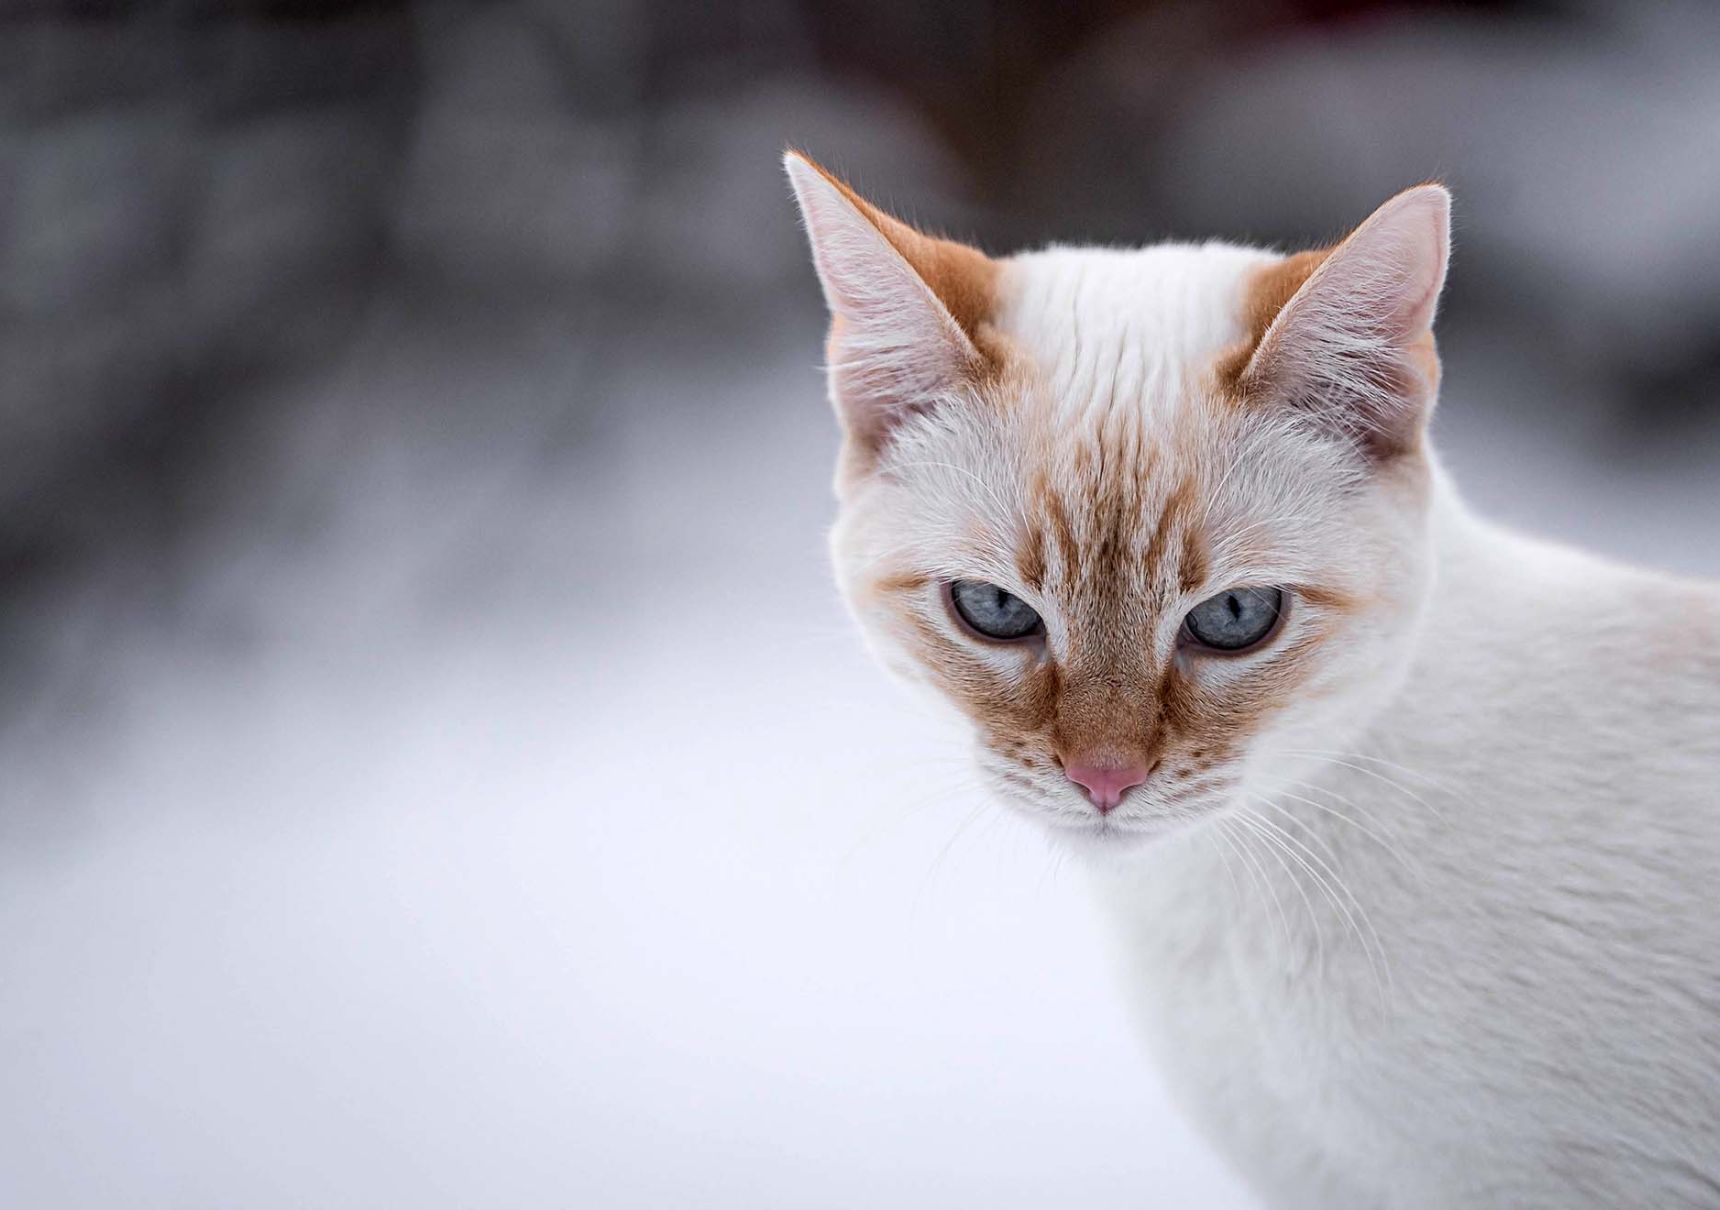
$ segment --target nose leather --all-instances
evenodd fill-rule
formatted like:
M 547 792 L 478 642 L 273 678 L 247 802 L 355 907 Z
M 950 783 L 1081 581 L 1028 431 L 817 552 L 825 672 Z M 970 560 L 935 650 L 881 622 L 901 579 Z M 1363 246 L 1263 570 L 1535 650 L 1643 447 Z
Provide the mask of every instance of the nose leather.
M 1093 759 L 1067 763 L 1064 769 L 1070 780 L 1081 786 L 1101 813 L 1107 813 L 1119 805 L 1125 792 L 1146 781 L 1149 771 L 1144 765 L 1131 762 L 1116 762 Z

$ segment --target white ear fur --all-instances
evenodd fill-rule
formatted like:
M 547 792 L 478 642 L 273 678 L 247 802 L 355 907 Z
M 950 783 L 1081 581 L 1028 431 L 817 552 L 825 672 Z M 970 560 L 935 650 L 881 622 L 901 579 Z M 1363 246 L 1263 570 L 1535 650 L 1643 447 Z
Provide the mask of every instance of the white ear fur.
M 1449 194 L 1441 185 L 1427 184 L 1404 191 L 1381 206 L 1319 264 L 1270 324 L 1242 376 L 1242 383 L 1314 413 L 1378 455 L 1415 447 L 1437 391 L 1437 362 L 1432 343 L 1432 323 L 1446 272 L 1449 250 Z
M 865 450 L 875 454 L 896 424 L 958 388 L 980 365 L 981 354 L 945 305 L 879 225 L 890 220 L 863 204 L 802 156 L 790 151 L 783 160 L 806 226 L 818 275 L 833 319 L 828 351 L 831 397 L 849 435 Z

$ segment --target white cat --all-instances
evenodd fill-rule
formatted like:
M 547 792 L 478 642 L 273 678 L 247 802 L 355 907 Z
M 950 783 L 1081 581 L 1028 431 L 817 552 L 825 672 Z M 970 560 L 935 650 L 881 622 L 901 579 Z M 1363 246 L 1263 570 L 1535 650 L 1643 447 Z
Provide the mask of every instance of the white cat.
M 1430 329 L 1447 262 L 1448 194 L 1435 184 L 1400 193 L 1334 248 L 1291 256 L 1215 243 L 1121 251 L 1058 247 L 998 260 L 887 217 L 802 156 L 786 158 L 831 312 L 830 387 L 844 431 L 834 549 L 842 586 L 871 643 L 889 666 L 942 692 L 974 722 L 979 761 L 1001 798 L 1089 854 L 1151 1048 L 1181 1102 L 1272 1207 L 1720 1206 L 1720 590 L 1615 565 L 1498 529 L 1468 512 L 1426 442 L 1440 372 Z

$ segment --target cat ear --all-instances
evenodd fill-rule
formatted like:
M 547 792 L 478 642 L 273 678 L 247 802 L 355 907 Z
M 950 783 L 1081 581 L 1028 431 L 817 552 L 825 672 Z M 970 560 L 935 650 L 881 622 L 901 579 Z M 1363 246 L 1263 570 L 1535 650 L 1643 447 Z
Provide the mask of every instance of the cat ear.
M 896 425 L 983 377 L 990 363 L 974 339 L 991 311 L 997 265 L 973 247 L 925 235 L 877 209 L 808 158 L 790 150 L 783 159 L 809 236 L 814 261 L 832 317 L 828 346 L 830 395 L 862 467 L 877 457 Z
M 1328 251 L 1290 258 L 1277 268 L 1278 281 L 1261 281 L 1257 288 L 1282 298 L 1291 283 L 1299 283 L 1265 329 L 1238 380 L 1244 394 L 1307 411 L 1351 438 L 1369 455 L 1382 461 L 1417 448 L 1437 392 L 1439 369 L 1431 326 L 1448 264 L 1450 194 L 1439 184 L 1426 184 L 1404 191 L 1386 202 L 1341 243 Z

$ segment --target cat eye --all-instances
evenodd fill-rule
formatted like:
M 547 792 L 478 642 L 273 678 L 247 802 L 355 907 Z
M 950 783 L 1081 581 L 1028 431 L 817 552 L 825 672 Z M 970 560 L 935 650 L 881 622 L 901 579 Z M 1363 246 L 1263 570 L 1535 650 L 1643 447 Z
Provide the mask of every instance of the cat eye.
M 1217 594 L 1196 606 L 1186 617 L 1183 627 L 1186 633 L 1197 645 L 1223 652 L 1239 652 L 1259 645 L 1275 631 L 1283 611 L 1284 597 L 1282 590 L 1275 588 L 1239 587 Z
M 973 580 L 955 580 L 946 587 L 953 610 L 966 626 L 981 637 L 1001 641 L 1019 640 L 1043 633 L 1043 624 L 1039 615 L 1021 599 L 994 584 Z

